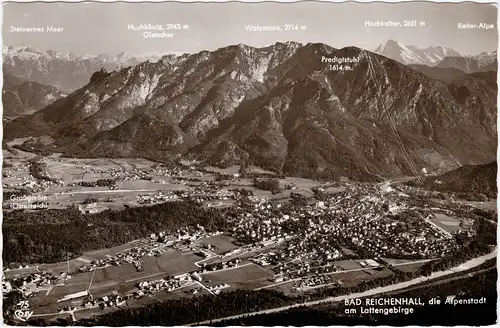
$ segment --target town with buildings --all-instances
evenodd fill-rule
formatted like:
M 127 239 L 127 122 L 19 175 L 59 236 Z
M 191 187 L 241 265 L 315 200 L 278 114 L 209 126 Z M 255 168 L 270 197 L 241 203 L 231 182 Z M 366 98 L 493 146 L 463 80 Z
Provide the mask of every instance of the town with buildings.
M 445 257 L 458 247 L 455 236 L 460 235 L 470 237 L 475 234 L 470 206 L 458 201 L 442 200 L 438 194 L 401 183 L 361 183 L 350 181 L 319 181 L 281 177 L 258 173 L 240 174 L 238 169 L 224 172 L 192 165 L 143 165 L 130 166 L 110 164 L 108 168 L 87 164 L 73 164 L 81 171 L 77 179 L 65 180 L 53 172 L 67 159 L 57 158 L 38 160 L 37 171 L 32 168 L 34 162 L 4 169 L 4 189 L 14 191 L 22 187 L 26 194 L 13 196 L 5 202 L 28 202 L 36 196 L 53 208 L 77 207 L 84 216 L 134 206 L 150 206 L 170 202 L 194 202 L 208 209 L 225 210 L 228 229 L 222 231 L 211 231 L 202 225 L 183 227 L 174 231 L 153 231 L 143 238 L 121 246 L 119 250 L 97 250 L 60 264 L 53 268 L 51 264 L 23 265 L 19 267 L 5 267 L 2 286 L 5 295 L 18 290 L 32 305 L 33 317 L 48 318 L 69 315 L 75 320 L 128 307 L 134 307 L 175 297 L 192 297 L 196 295 L 216 295 L 236 289 L 274 289 L 293 295 L 299 295 L 321 289 L 355 285 L 363 281 L 417 268 L 426 262 Z M 275 186 L 273 190 L 259 189 L 266 184 Z

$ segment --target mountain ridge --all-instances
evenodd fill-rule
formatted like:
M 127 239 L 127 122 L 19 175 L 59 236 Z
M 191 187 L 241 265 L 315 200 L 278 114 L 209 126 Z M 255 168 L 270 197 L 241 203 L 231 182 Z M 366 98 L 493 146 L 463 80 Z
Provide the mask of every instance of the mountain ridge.
M 356 47 L 338 49 L 322 44 L 277 43 L 271 46 L 256 48 L 240 44 L 178 57 L 163 58 L 155 63 L 144 63 L 117 71 L 94 73 L 88 85 L 29 117 L 19 119 L 6 126 L 5 132 L 7 139 L 25 134 L 52 135 L 67 156 L 152 156 L 159 159 L 185 156 L 219 165 L 245 162 L 269 168 L 277 172 L 302 176 L 329 177 L 346 176 L 362 180 L 376 180 L 383 176 L 414 174 L 415 169 L 444 170 L 456 167 L 460 163 L 479 163 L 489 161 L 496 153 L 496 83 L 485 76 L 465 77 L 451 81 L 439 81 L 385 57 Z M 320 61 L 324 56 L 358 58 L 359 62 L 344 70 L 331 70 L 331 66 Z
M 497 61 L 497 54 L 496 50 L 491 52 L 483 52 L 479 54 L 474 56 L 460 57 L 452 56 L 444 58 L 437 66 L 443 68 L 454 68 L 459 69 L 467 73 L 472 73 L 493 71 L 497 71 L 498 64 Z
M 374 52 L 397 61 L 406 65 L 423 65 L 431 67 L 437 67 L 447 69 L 458 69 L 466 73 L 484 72 L 497 70 L 497 51 L 483 52 L 476 55 L 465 55 L 451 48 L 439 46 L 433 46 L 422 49 L 418 47 L 409 45 L 408 46 L 393 40 L 388 40 L 377 47 Z
M 33 82 L 25 81 L 9 73 L 4 72 L 3 77 L 3 90 L 2 94 L 3 114 L 4 119 L 8 119 L 29 114 L 44 108 L 51 103 L 65 96 L 65 94 L 53 87 Z
M 146 61 L 158 61 L 164 56 L 169 54 L 165 53 L 136 55 L 129 55 L 123 52 L 115 56 L 103 54 L 97 55 L 78 55 L 71 53 L 67 54 L 52 50 L 43 51 L 27 46 L 13 47 L 15 46 L 3 46 L 3 67 L 4 71 L 30 82 L 36 82 L 45 85 L 52 86 L 67 93 L 73 92 L 77 89 L 86 85 L 93 73 L 103 68 L 110 70 L 118 69 L 122 67 L 133 66 Z

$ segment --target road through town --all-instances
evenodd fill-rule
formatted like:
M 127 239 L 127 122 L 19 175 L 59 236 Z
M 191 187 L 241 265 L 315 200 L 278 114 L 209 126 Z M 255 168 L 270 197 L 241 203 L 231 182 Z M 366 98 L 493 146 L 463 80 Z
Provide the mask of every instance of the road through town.
M 346 299 L 351 299 L 362 298 L 390 292 L 406 288 L 434 279 L 453 274 L 458 272 L 465 271 L 483 264 L 487 260 L 495 258 L 497 254 L 496 248 L 493 252 L 468 261 L 458 266 L 445 271 L 433 272 L 429 277 L 420 277 L 412 280 L 383 287 L 373 289 L 363 292 L 334 297 L 330 297 L 325 299 L 301 303 L 275 308 L 220 318 L 190 324 L 187 326 L 204 325 L 225 320 L 230 320 L 248 316 L 267 314 L 284 311 L 294 308 L 306 306 L 313 306 L 326 303 L 330 303 L 342 301 Z

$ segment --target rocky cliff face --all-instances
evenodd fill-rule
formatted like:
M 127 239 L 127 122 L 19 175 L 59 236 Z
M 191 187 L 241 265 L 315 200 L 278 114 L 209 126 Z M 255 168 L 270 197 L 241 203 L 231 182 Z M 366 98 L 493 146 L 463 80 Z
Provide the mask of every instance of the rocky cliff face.
M 112 72 L 101 71 L 94 74 L 89 84 L 63 99 L 28 117 L 18 119 L 7 125 L 5 131 L 6 138 L 29 135 L 52 135 L 58 142 L 58 147 L 71 156 L 146 156 L 160 159 L 185 156 L 223 165 L 245 161 L 287 174 L 329 178 L 343 176 L 365 180 L 375 180 L 381 177 L 416 174 L 424 168 L 429 171 L 453 168 L 460 163 L 484 163 L 496 158 L 496 80 L 486 73 L 464 75 L 448 80 L 438 80 L 385 57 L 354 47 L 335 49 L 323 44 L 300 45 L 289 41 L 262 48 L 237 45 L 190 55 L 164 57 L 156 63 L 149 62 Z M 325 63 L 324 58 L 355 58 L 357 62 L 345 64 Z

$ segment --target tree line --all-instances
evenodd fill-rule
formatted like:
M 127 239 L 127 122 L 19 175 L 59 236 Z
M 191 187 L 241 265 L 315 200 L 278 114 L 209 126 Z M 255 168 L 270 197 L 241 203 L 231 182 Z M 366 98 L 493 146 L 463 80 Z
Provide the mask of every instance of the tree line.
M 14 263 L 50 263 L 66 260 L 68 256 L 76 257 L 87 251 L 116 246 L 147 236 L 152 233 L 162 231 L 173 234 L 178 228 L 200 225 L 204 226 L 207 231 L 228 229 L 228 223 L 225 219 L 221 210 L 203 208 L 196 202 L 171 202 L 150 206 L 127 208 L 121 211 L 115 211 L 109 210 L 94 214 L 83 214 L 75 208 L 60 210 L 49 210 L 30 212 L 19 210 L 5 213 L 3 226 L 4 246 L 3 259 L 5 264 Z
M 461 279 L 431 286 L 424 286 L 408 291 L 391 295 L 391 297 L 406 298 L 419 297 L 425 302 L 434 297 L 440 298 L 442 302 L 440 305 L 426 305 L 422 307 L 414 307 L 414 314 L 392 314 L 388 315 L 378 314 L 349 314 L 344 313 L 347 307 L 342 303 L 331 305 L 322 305 L 310 308 L 306 307 L 300 307 L 277 313 L 249 316 L 241 318 L 213 323 L 212 326 L 222 327 L 227 326 L 351 326 L 358 325 L 371 326 L 376 325 L 399 326 L 483 326 L 496 324 L 497 318 L 496 309 L 497 299 L 496 288 L 497 274 L 494 270 L 490 272 L 469 278 Z M 444 304 L 444 299 L 450 295 L 456 295 L 463 299 L 474 297 L 478 298 L 485 297 L 487 301 L 483 304 L 458 305 Z

